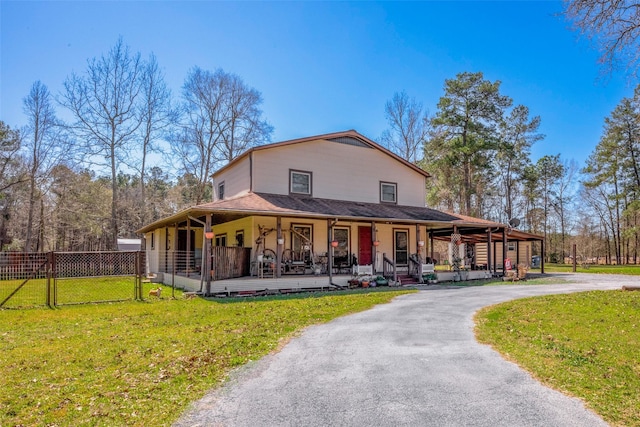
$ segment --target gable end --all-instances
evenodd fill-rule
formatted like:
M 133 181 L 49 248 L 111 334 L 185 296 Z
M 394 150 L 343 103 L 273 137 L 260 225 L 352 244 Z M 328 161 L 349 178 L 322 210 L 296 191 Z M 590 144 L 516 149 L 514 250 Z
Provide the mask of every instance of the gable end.
M 374 148 L 367 144 L 366 144 L 360 140 L 352 137 L 346 136 L 342 136 L 344 137 L 340 137 L 328 139 L 328 141 L 354 146 L 372 149 Z

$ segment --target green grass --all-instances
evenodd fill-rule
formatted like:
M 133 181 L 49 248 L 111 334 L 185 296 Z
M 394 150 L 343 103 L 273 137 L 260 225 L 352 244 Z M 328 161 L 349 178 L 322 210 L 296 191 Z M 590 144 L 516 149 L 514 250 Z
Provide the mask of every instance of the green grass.
M 68 306 L 58 309 L 0 310 L 0 426 L 38 426 L 45 425 L 68 426 L 169 426 L 185 409 L 189 403 L 203 396 L 206 391 L 220 384 L 231 369 L 262 357 L 285 343 L 287 339 L 308 325 L 325 322 L 339 316 L 367 309 L 377 304 L 385 303 L 406 291 L 330 293 L 278 298 L 222 300 L 169 300 L 170 289 L 166 288 L 161 300 Z
M 115 301 L 134 299 L 135 278 L 131 276 L 107 276 L 103 277 L 73 278 L 58 279 L 56 283 L 57 289 L 57 304 L 74 304 L 90 302 Z M 6 302 L 3 308 L 19 308 L 45 306 L 46 302 L 47 283 L 46 279 L 32 279 L 22 286 L 18 292 Z M 24 282 L 22 280 L 1 280 L 0 285 L 0 303 Z M 143 288 L 146 292 L 142 296 L 146 297 L 151 284 L 145 283 Z M 51 283 L 53 288 L 53 279 Z
M 476 335 L 480 341 L 492 345 L 495 349 L 527 370 L 544 383 L 558 390 L 578 397 L 611 424 L 622 426 L 640 426 L 640 292 L 608 291 L 598 291 L 563 295 L 557 295 L 517 300 L 486 308 L 476 314 Z
M 586 269 L 580 265 L 577 265 L 576 272 L 581 273 L 617 274 L 632 275 L 640 275 L 640 265 L 589 265 Z M 545 273 L 562 272 L 572 272 L 573 268 L 571 264 L 553 264 L 545 263 Z M 537 269 L 532 272 L 538 272 L 541 270 Z

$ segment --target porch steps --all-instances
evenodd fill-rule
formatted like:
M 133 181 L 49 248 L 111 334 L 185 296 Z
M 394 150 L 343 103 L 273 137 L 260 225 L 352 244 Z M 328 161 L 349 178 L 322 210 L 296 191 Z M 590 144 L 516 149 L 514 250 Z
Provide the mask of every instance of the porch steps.
M 398 282 L 399 280 L 402 285 L 412 285 L 419 284 L 418 279 L 413 277 L 412 275 L 406 274 L 398 274 L 397 276 Z

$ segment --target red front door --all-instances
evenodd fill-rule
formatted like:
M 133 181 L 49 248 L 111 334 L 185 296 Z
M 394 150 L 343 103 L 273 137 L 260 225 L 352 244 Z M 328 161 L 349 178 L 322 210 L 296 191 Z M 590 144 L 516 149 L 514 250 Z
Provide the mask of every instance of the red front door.
M 359 243 L 358 258 L 358 265 L 365 265 L 372 264 L 372 236 L 371 227 L 361 226 L 358 229 L 358 239 Z

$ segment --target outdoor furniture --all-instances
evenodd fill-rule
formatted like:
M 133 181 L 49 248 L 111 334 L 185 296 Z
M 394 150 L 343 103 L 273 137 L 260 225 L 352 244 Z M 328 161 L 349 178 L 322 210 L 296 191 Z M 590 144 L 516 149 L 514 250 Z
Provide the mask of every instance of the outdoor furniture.
M 373 275 L 373 269 L 372 265 L 368 264 L 370 265 L 354 265 L 352 269 L 352 273 L 354 276 Z
M 276 269 L 275 266 L 276 262 L 275 259 L 264 257 L 261 262 L 259 259 L 259 278 L 271 278 L 275 277 L 275 273 Z
M 338 264 L 333 266 L 335 274 L 347 274 L 349 273 L 350 265 L 346 262 L 341 262 Z

